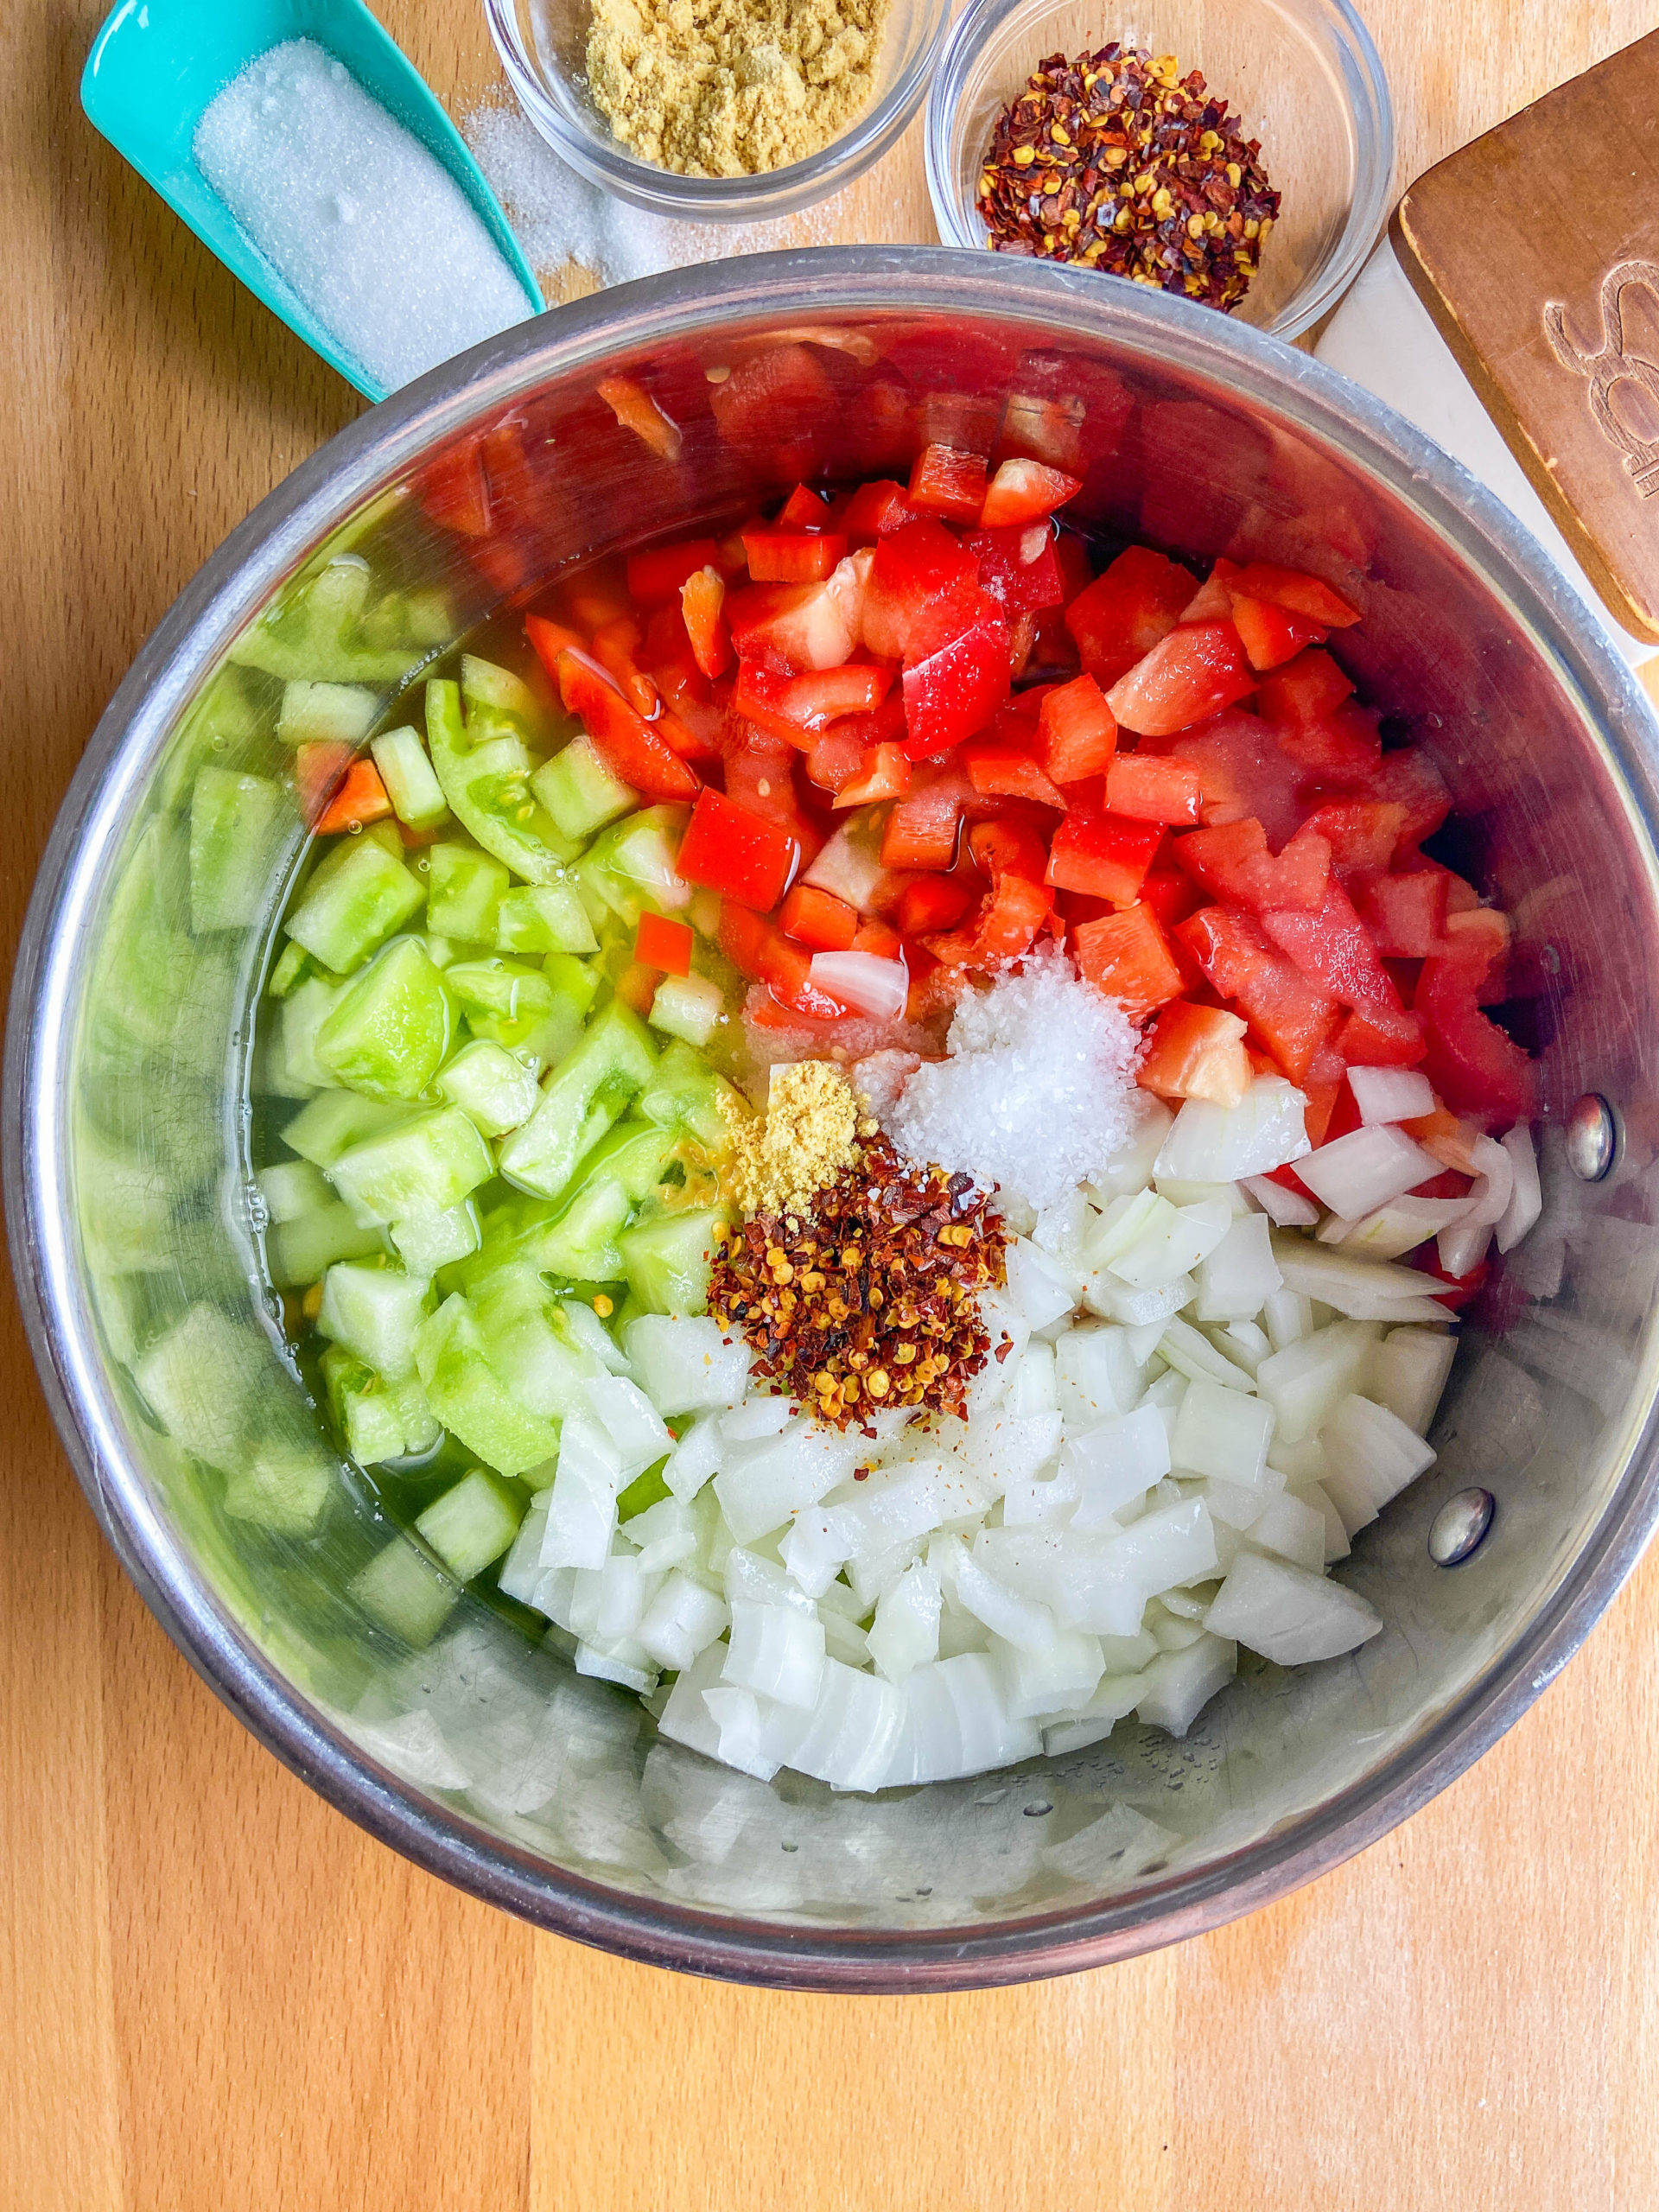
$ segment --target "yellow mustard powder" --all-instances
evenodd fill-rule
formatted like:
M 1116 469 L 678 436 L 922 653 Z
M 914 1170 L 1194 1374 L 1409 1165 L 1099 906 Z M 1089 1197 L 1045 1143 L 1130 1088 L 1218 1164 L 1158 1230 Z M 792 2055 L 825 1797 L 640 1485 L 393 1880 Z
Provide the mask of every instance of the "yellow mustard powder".
M 842 1070 L 830 1062 L 807 1061 L 773 1067 L 766 1115 L 734 1123 L 729 1176 L 732 1195 L 746 1214 L 808 1214 L 814 1196 L 855 1159 L 860 1108 Z
M 668 170 L 695 176 L 727 177 L 771 171 L 814 155 L 841 133 L 871 100 L 889 0 L 593 0 L 586 63 L 593 97 L 619 140 L 642 158 Z

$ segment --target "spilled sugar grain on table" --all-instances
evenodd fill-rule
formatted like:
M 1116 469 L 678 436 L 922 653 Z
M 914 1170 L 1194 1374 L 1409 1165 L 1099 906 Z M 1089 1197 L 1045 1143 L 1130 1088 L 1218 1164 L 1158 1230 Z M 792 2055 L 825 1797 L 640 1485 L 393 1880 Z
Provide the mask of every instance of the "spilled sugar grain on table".
M 812 2211 L 860 2196 L 989 2212 L 1087 2204 L 1224 2212 L 1369 2212 L 1380 2204 L 1489 2212 L 1628 2212 L 1659 2193 L 1653 2116 L 1659 2072 L 1659 1815 L 1637 1746 L 1659 1727 L 1659 1562 L 1647 1562 L 1559 1682 L 1479 1766 L 1376 1848 L 1276 1908 L 1173 1953 L 1048 1986 L 924 2001 L 788 1997 L 684 1981 L 531 1933 L 413 1872 L 346 1824 L 270 1759 L 196 1681 L 112 1563 L 53 1438 L 14 1313 L 4 1336 L 13 1418 L 0 1510 L 0 1844 L 8 1922 L 0 1974 L 0 2202 L 40 2212 L 214 2212 L 232 2194 L 251 2209 L 534 2207 L 537 2212 L 728 2212 L 790 2200 Z M 0 884 L 10 942 L 52 813 L 104 699 L 176 589 L 261 494 L 359 409 L 355 397 L 245 297 L 78 121 L 73 83 L 102 7 L 22 0 L 0 70 L 17 304 L 5 332 L 12 464 L 0 480 L 0 623 L 27 741 L 5 755 L 14 853 Z M 1448 9 L 1426 36 L 1421 7 L 1371 0 L 1400 118 L 1403 178 L 1659 20 L 1646 4 L 1547 15 L 1521 2 Z M 457 113 L 497 81 L 474 0 L 394 0 L 383 18 Z M 846 238 L 930 236 L 915 139 L 847 194 Z

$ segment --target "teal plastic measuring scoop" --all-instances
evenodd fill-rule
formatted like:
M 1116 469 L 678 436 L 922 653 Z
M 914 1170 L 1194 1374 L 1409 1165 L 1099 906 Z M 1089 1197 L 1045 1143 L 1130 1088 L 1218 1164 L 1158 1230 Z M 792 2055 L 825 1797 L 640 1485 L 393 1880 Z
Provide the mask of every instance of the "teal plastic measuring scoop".
M 198 168 L 192 148 L 206 106 L 250 63 L 285 40 L 310 39 L 342 62 L 366 92 L 435 157 L 475 209 L 524 291 L 530 314 L 543 313 L 546 302 L 505 216 L 454 125 L 423 79 L 360 0 L 121 0 L 100 29 L 82 74 L 81 101 L 91 121 L 200 238 L 264 303 L 341 375 L 373 401 L 387 393 L 330 334 L 249 238 Z

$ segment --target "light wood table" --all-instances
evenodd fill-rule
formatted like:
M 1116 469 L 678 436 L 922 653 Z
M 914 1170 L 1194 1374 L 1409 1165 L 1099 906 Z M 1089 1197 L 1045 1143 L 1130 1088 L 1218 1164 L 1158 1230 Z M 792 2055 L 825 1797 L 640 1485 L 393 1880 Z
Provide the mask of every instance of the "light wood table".
M 1053 2206 L 1215 2212 L 1635 2212 L 1659 2202 L 1659 1796 L 1651 1780 L 1659 1709 L 1659 1560 L 1640 1571 L 1580 1659 L 1481 1765 L 1394 1835 L 1299 1896 L 1209 1938 L 1116 1968 L 1002 1993 L 875 2001 L 756 1993 L 666 1976 L 532 1932 L 410 1870 L 280 1770 L 197 1681 L 140 1604 L 101 1541 L 52 1434 L 10 1300 L 2 1318 L 8 1433 L 0 1497 L 0 2212 L 756 2212 L 772 2206 L 1014 2212 Z M 14 943 L 36 857 L 80 747 L 138 643 L 197 566 L 260 496 L 357 410 L 358 401 L 212 261 L 82 121 L 75 84 L 99 13 L 94 0 L 15 0 L 0 49 L 0 126 L 10 296 L 0 325 L 0 670 L 7 846 L 0 867 L 0 926 Z M 1659 20 L 1654 0 L 1367 0 L 1400 110 L 1402 179 Z M 390 0 L 380 12 L 442 94 L 464 111 L 498 82 L 476 0 Z M 828 218 L 845 238 L 931 238 L 916 131 Z

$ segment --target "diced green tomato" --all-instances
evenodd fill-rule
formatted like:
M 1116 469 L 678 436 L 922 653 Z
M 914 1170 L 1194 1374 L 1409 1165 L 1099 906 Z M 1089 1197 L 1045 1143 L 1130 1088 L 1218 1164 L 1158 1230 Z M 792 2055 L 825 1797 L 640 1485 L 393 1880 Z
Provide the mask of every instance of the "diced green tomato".
M 420 908 L 425 894 L 421 881 L 368 832 L 347 842 L 338 866 L 318 868 L 284 925 L 286 934 L 338 976 L 351 975 L 389 937 L 408 922 Z
M 700 1048 L 708 1044 L 723 1014 L 723 996 L 717 984 L 704 977 L 690 976 L 683 977 L 670 975 L 657 987 L 648 1019 L 651 1027 Z
M 257 1172 L 255 1179 L 270 1224 L 282 1224 L 302 1218 L 306 1213 L 335 1204 L 334 1194 L 319 1168 L 308 1160 L 279 1161 Z
M 456 1020 L 455 1004 L 442 972 L 431 963 L 417 939 L 405 938 L 391 945 L 338 997 L 317 1031 L 314 1056 L 337 1083 L 378 1100 L 416 1099 L 427 1090 L 448 1055 Z
M 632 1298 L 647 1312 L 682 1314 L 699 1313 L 706 1308 L 715 1228 L 723 1225 L 723 1217 L 715 1211 L 664 1215 L 626 1231 L 618 1241 Z
M 595 892 L 632 931 L 645 910 L 677 910 L 690 905 L 690 889 L 679 874 L 677 861 L 688 817 L 684 807 L 664 804 L 639 810 L 600 834 L 578 867 L 578 880 Z
M 639 804 L 639 794 L 608 768 L 585 734 L 580 734 L 532 775 L 531 789 L 564 836 L 582 840 Z
M 594 1147 L 582 1164 L 574 1186 L 580 1191 L 592 1180 L 615 1181 L 632 1204 L 655 1200 L 679 1153 L 683 1138 L 677 1129 L 655 1122 L 630 1118 L 615 1128 Z
M 474 1033 L 546 1063 L 558 1060 L 569 1050 L 580 1032 L 581 1015 L 541 969 L 498 957 L 455 963 L 445 973 Z
M 397 1397 L 359 1356 L 344 1346 L 330 1345 L 323 1353 L 321 1366 L 330 1407 L 351 1457 L 361 1465 L 373 1465 L 404 1457 L 406 1449 L 402 1410 Z
M 522 678 L 504 667 L 470 654 L 462 654 L 459 683 L 470 727 L 475 712 L 507 717 L 518 725 L 518 733 L 532 743 L 544 741 L 546 717 L 537 696 Z
M 378 692 L 359 685 L 301 680 L 286 683 L 276 728 L 277 738 L 289 745 L 321 742 L 358 746 L 367 734 L 380 709 Z
M 559 998 L 567 1003 L 579 1020 L 585 1019 L 600 988 L 601 976 L 594 966 L 568 954 L 556 952 L 549 955 L 543 965 L 543 972 Z
M 499 1478 L 481 1469 L 474 1469 L 437 1498 L 416 1518 L 416 1529 L 460 1580 L 468 1582 L 509 1549 L 526 1510 L 523 1502 Z
M 283 1141 L 303 1159 L 327 1171 L 348 1149 L 410 1119 L 406 1108 L 376 1101 L 344 1090 L 328 1090 L 310 1102 L 283 1130 Z
M 606 1370 L 601 1353 L 582 1336 L 571 1316 L 582 1313 L 607 1349 L 610 1342 L 591 1309 L 568 1304 L 552 1294 L 537 1266 L 520 1262 L 497 1267 L 469 1300 L 486 1353 L 495 1372 L 520 1401 L 548 1419 L 588 1412 L 588 1383 Z
M 339 1467 L 318 1445 L 278 1444 L 256 1450 L 227 1477 L 224 1496 L 225 1510 L 231 1517 L 256 1523 L 283 1535 L 310 1535 L 320 1521 L 338 1481 Z
M 266 1236 L 266 1259 L 272 1281 L 279 1289 L 314 1283 L 336 1262 L 364 1258 L 384 1249 L 378 1229 L 361 1223 L 348 1206 L 331 1198 L 326 1205 L 285 1222 L 272 1224 Z
M 518 736 L 499 736 L 474 747 L 462 721 L 460 690 L 454 683 L 434 679 L 426 687 L 427 736 L 433 766 L 450 809 L 478 842 L 528 882 L 557 881 L 581 848 L 564 835 L 531 790 L 530 779 L 538 763 Z
M 683 1128 L 708 1148 L 717 1149 L 729 1143 L 734 1123 L 751 1117 L 751 1108 L 735 1087 L 707 1064 L 686 1040 L 672 1043 L 663 1053 L 652 1077 L 640 1092 L 634 1111 L 650 1121 Z
M 438 1076 L 438 1088 L 453 1103 L 468 1114 L 486 1137 L 496 1138 L 521 1125 L 534 1110 L 540 1094 L 536 1072 L 522 1060 L 493 1040 L 479 1039 L 463 1047 Z
M 315 972 L 315 965 L 309 954 L 301 945 L 290 941 L 283 949 L 274 964 L 266 988 L 266 995 L 274 1001 L 283 1001 L 307 976 Z
M 333 559 L 315 573 L 289 586 L 238 639 L 231 652 L 235 663 L 284 679 L 326 678 L 347 683 L 393 684 L 402 682 L 423 654 L 425 644 L 376 650 L 368 635 L 378 609 L 366 607 L 372 577 L 368 563 L 360 555 L 348 554 Z
M 460 1592 L 412 1544 L 400 1535 L 372 1559 L 347 1585 L 350 1592 L 370 1618 L 414 1649 L 428 1645 L 457 1604 Z
M 278 843 L 294 818 L 291 802 L 281 785 L 267 779 L 209 766 L 197 772 L 190 802 L 189 861 L 191 929 L 198 937 L 212 931 L 245 929 L 257 922 L 267 899 Z
M 598 950 L 598 940 L 573 881 L 526 887 L 511 891 L 501 900 L 494 943 L 499 950 L 511 953 L 562 953 L 588 955 Z
M 494 944 L 498 932 L 501 899 L 510 888 L 511 876 L 505 864 L 474 847 L 446 842 L 434 844 L 428 852 L 428 926 L 433 931 L 448 938 L 480 944 Z
M 422 1211 L 440 1211 L 458 1205 L 493 1175 L 493 1168 L 488 1148 L 471 1119 L 453 1106 L 419 1116 L 352 1147 L 334 1162 L 330 1176 L 344 1201 L 363 1218 L 386 1224 Z
M 284 1068 L 292 1083 L 315 1090 L 334 1085 L 338 1079 L 316 1056 L 316 1045 L 321 1028 L 343 995 L 343 986 L 315 977 L 301 984 L 282 1005 L 282 1039 Z
M 783 895 L 801 855 L 798 840 L 780 823 L 765 819 L 709 788 L 699 793 L 679 851 L 679 870 L 685 880 L 704 886 L 761 912 L 770 911 Z
M 540 1103 L 530 1121 L 504 1141 L 499 1154 L 500 1171 L 522 1189 L 554 1198 L 566 1188 L 583 1156 L 620 1116 L 632 1098 L 650 1078 L 658 1058 L 643 1023 L 624 1007 L 613 1001 L 595 1020 L 546 1084 Z
M 317 1324 L 321 1332 L 352 1351 L 385 1377 L 395 1381 L 414 1371 L 416 1337 L 426 1316 L 429 1281 L 385 1268 L 341 1262 L 328 1268 Z
M 537 1240 L 537 1262 L 545 1272 L 562 1274 L 577 1281 L 611 1281 L 621 1279 L 623 1261 L 614 1239 L 627 1224 L 633 1209 L 630 1197 L 619 1181 L 607 1178 L 586 1181 L 556 1223 L 546 1229 Z
M 528 1412 L 514 1400 L 487 1361 L 475 1315 L 465 1298 L 458 1294 L 449 1298 L 423 1325 L 417 1344 L 418 1373 L 435 1414 L 467 1448 L 505 1477 L 522 1474 L 555 1457 L 557 1448 L 557 1425 Z
M 451 1208 L 411 1214 L 391 1224 L 389 1233 L 400 1257 L 411 1274 L 427 1276 L 473 1254 L 480 1244 L 480 1229 L 475 1209 L 468 1200 Z
M 410 725 L 378 735 L 372 741 L 371 751 L 398 819 L 412 829 L 423 831 L 434 829 L 448 818 L 448 808 L 420 734 Z

